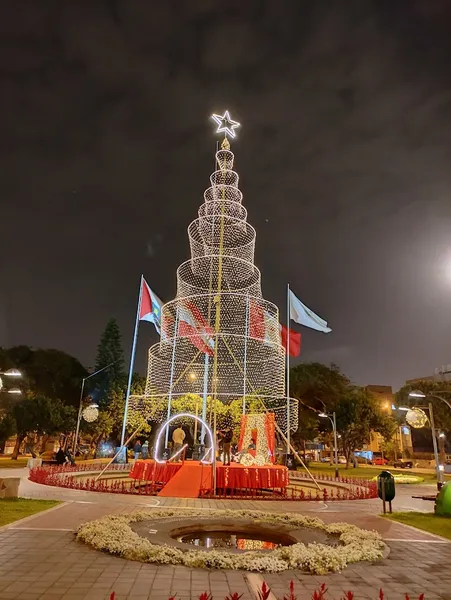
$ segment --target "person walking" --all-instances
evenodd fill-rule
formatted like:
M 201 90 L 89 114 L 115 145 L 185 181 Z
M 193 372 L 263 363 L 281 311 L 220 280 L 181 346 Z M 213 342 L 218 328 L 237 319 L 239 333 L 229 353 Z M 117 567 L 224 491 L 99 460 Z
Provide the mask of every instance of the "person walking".
M 183 429 L 179 426 L 174 431 L 172 435 L 173 447 L 173 456 L 178 452 L 181 450 L 185 437 L 185 433 Z M 180 458 L 181 457 L 177 457 L 177 461 L 175 462 L 179 462 Z

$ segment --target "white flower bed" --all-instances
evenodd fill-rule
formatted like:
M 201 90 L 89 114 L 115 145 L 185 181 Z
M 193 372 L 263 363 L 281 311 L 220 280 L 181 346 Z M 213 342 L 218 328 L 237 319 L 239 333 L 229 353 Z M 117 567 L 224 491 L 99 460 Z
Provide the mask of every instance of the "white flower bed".
M 256 571 L 267 573 L 279 572 L 289 569 L 303 569 L 319 575 L 342 570 L 347 564 L 362 561 L 374 561 L 382 559 L 385 545 L 377 532 L 364 530 L 346 523 L 337 523 L 327 524 L 319 519 L 297 515 L 291 515 L 244 510 L 215 510 L 212 516 L 239 519 L 251 519 L 256 523 L 277 525 L 282 524 L 297 528 L 306 527 L 319 529 L 325 533 L 339 536 L 341 544 L 335 547 L 314 543 L 306 545 L 302 543 L 281 547 L 265 553 L 256 551 L 233 553 L 223 550 L 184 550 L 174 547 L 152 544 L 148 539 L 141 537 L 131 529 L 129 523 L 150 519 L 167 518 L 182 515 L 178 510 L 152 510 L 128 514 L 107 516 L 80 526 L 77 538 L 98 550 L 106 551 L 126 559 L 149 563 L 181 565 L 196 568 L 211 568 Z M 205 511 L 193 510 L 183 510 L 183 518 L 205 517 Z

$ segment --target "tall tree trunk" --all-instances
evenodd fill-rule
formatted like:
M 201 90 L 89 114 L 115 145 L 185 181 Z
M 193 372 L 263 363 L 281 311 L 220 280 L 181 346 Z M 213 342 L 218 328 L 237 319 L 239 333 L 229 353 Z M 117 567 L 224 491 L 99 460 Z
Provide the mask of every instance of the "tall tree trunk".
M 17 435 L 16 438 L 15 446 L 12 454 L 11 457 L 12 460 L 17 460 L 19 453 L 21 444 L 25 438 L 25 435 Z
M 40 453 L 41 453 L 45 452 L 45 448 L 48 440 L 49 439 L 49 435 L 48 434 L 44 434 L 41 439 L 40 442 Z

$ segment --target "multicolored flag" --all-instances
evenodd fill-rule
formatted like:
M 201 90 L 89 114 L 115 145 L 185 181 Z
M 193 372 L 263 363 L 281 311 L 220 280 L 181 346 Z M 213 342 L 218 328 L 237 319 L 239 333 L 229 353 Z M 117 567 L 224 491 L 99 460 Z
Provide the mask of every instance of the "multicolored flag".
M 161 309 L 163 305 L 162 301 L 158 297 L 151 289 L 143 277 L 142 279 L 141 288 L 141 300 L 139 312 L 139 320 L 151 322 L 153 323 L 158 333 L 161 334 Z

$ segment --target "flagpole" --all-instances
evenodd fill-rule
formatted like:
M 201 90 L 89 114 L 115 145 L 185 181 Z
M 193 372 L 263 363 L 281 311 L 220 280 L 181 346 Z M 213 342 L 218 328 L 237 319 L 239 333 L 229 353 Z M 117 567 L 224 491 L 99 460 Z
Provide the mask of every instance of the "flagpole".
M 246 298 L 246 309 L 245 330 L 245 334 L 244 357 L 244 376 L 243 391 L 242 414 L 244 415 L 246 411 L 246 395 L 247 391 L 246 387 L 247 381 L 247 349 L 249 333 L 249 309 L 250 305 L 249 298 L 249 293 Z
M 204 372 L 203 391 L 202 414 L 202 418 L 203 424 L 202 422 L 201 437 L 201 444 L 204 445 L 205 431 L 205 427 L 204 423 L 206 422 L 207 414 L 207 397 L 208 381 L 209 361 L 209 357 L 208 353 L 205 353 L 204 362 Z
M 139 323 L 139 317 L 142 298 L 143 282 L 143 275 L 141 275 L 139 297 L 137 306 L 137 310 L 135 322 L 134 334 L 133 338 L 130 362 L 128 381 L 124 411 L 123 424 L 122 428 L 121 441 L 121 450 L 125 440 L 127 420 L 128 410 L 128 406 L 130 394 L 133 374 L 133 370 L 136 348 L 137 339 Z
M 287 283 L 287 347 L 286 370 L 286 385 L 287 407 L 287 454 L 291 453 L 290 452 L 290 414 L 291 410 L 290 401 L 290 287 Z
M 168 396 L 167 421 L 170 417 L 172 394 L 173 381 L 174 373 L 175 354 L 176 348 L 176 343 L 178 331 L 179 315 L 179 310 L 177 306 L 173 338 L 173 344 L 171 365 L 170 386 Z M 169 447 L 168 446 L 169 427 L 167 425 L 165 435 L 165 448 Z

